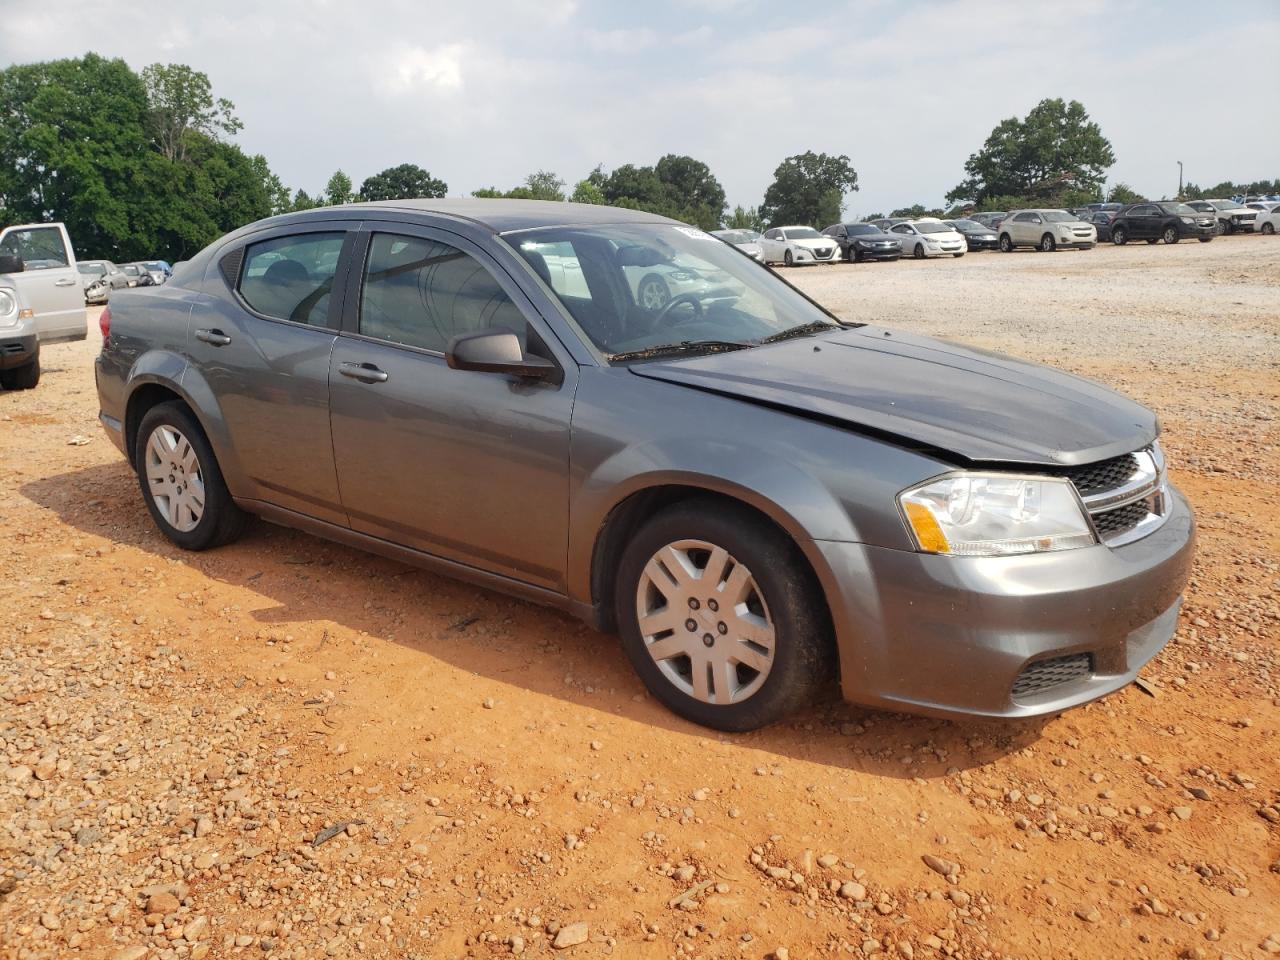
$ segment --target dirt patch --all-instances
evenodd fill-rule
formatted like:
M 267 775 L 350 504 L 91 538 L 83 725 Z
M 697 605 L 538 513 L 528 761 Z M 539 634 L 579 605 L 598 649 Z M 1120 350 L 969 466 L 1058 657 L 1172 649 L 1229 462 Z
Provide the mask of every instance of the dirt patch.
M 1099 249 L 1089 253 L 969 255 L 959 261 L 818 267 L 785 275 L 842 314 L 1052 362 L 1119 387 L 1161 412 L 1175 479 L 1198 509 L 1201 547 L 1177 637 L 1144 674 L 1149 683 L 1051 720 L 1017 724 L 955 723 L 868 712 L 830 699 L 781 726 L 739 737 L 714 734 L 677 720 L 646 696 L 614 641 L 562 615 L 262 523 L 229 548 L 193 556 L 170 546 L 149 522 L 130 471 L 98 430 L 91 361 L 98 338 L 46 350 L 46 377 L 36 392 L 0 394 L 0 749 L 0 957 L 484 957 L 501 954 L 644 957 L 862 956 L 992 958 L 1257 956 L 1280 936 L 1280 713 L 1277 446 L 1280 241 L 1226 237 L 1211 244 Z

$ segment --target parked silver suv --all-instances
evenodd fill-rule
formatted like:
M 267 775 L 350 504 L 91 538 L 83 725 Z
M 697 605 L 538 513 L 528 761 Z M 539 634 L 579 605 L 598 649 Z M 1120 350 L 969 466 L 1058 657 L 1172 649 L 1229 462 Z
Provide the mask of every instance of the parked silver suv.
M 102 424 L 137 472 L 143 500 L 162 533 L 189 550 L 234 540 L 248 513 L 564 609 L 620 636 L 627 654 L 653 695 L 682 716 L 723 730 L 749 730 L 816 700 L 832 676 L 850 701 L 909 712 L 1016 717 L 1060 711 L 1125 686 L 1173 634 L 1191 560 L 1194 525 L 1187 503 L 1168 481 L 1154 413 L 1100 386 L 1044 367 L 941 341 L 839 320 L 778 277 L 701 230 L 654 215 L 604 206 L 495 200 L 427 200 L 330 207 L 258 222 L 226 236 L 178 267 L 163 287 L 118 293 L 107 310 L 97 372 Z M 638 295 L 629 274 L 670 268 L 725 279 L 652 302 Z
M 1097 244 L 1097 232 L 1093 224 L 1082 221 L 1075 215 L 1064 210 L 1054 209 L 1029 209 L 1013 211 L 1007 214 L 999 225 L 999 243 L 1001 251 L 1010 252 L 1019 247 L 1030 247 L 1047 252 L 1062 248 L 1091 249 Z
M 0 231 L 0 387 L 7 389 L 32 389 L 40 379 L 40 345 L 62 341 L 86 339 L 87 333 L 84 294 L 71 244 L 65 228 L 60 222 L 6 227 Z

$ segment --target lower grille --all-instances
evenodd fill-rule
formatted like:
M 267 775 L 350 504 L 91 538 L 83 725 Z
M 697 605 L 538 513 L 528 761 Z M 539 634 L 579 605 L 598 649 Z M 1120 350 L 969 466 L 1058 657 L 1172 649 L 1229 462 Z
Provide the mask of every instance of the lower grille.
M 1037 661 L 1027 666 L 1014 682 L 1011 693 L 1014 699 L 1026 698 L 1062 684 L 1089 677 L 1092 673 L 1092 664 L 1091 657 L 1087 652 Z
M 1116 509 L 1095 514 L 1092 518 L 1098 533 L 1104 540 L 1132 529 L 1148 517 L 1150 510 L 1149 501 L 1143 500 Z

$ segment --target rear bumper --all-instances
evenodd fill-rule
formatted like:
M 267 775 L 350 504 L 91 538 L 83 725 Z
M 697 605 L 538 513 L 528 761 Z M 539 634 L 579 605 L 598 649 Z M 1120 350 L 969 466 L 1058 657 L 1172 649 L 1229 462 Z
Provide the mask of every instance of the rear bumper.
M 840 651 L 842 689 L 847 700 L 874 707 L 940 716 L 1027 717 L 1060 712 L 1125 687 L 1173 635 L 1194 549 L 1195 527 L 1191 509 L 1175 490 L 1169 520 L 1149 536 L 1117 549 L 1103 546 L 1027 557 L 964 558 L 929 555 L 849 543 L 818 542 L 837 583 L 840 596 L 831 598 Z M 1074 664 L 1082 668 L 1059 671 L 1059 664 Z
M 22 335 L 8 335 L 0 334 L 0 371 L 24 366 L 32 360 L 38 352 L 38 338 L 36 334 Z

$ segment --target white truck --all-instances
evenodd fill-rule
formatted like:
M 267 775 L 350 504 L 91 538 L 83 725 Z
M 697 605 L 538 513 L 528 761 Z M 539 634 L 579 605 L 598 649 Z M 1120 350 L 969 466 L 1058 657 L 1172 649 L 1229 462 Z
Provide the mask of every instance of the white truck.
M 43 344 L 86 339 L 87 321 L 83 289 L 70 239 L 61 222 L 12 226 L 0 230 L 0 387 L 10 390 L 35 388 L 40 378 L 40 348 Z

